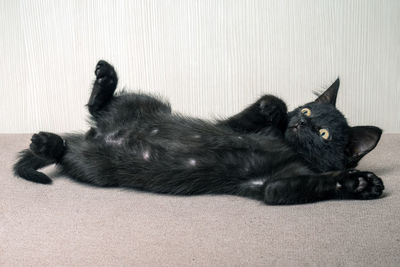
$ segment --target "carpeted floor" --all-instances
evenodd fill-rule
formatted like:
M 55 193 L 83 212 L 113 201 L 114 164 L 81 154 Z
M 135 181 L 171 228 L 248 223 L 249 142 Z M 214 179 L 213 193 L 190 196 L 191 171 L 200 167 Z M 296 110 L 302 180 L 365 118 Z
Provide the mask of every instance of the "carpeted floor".
M 359 169 L 372 171 L 383 178 L 386 188 L 384 198 L 371 201 L 329 201 L 297 206 L 267 206 L 259 202 L 234 196 L 212 196 L 178 197 L 145 193 L 132 190 L 96 188 L 76 183 L 63 177 L 57 177 L 52 185 L 36 184 L 14 177 L 10 171 L 17 152 L 29 145 L 29 135 L 0 135 L 0 266 L 198 266 L 400 266 L 400 135 L 385 134 L 376 149 L 362 161 Z M 55 175 L 54 168 L 47 168 L 46 172 Z

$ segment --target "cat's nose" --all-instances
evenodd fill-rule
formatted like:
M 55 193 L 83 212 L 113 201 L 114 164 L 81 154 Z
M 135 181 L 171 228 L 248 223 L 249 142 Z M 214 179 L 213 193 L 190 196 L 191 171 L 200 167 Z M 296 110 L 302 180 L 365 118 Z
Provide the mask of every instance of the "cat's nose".
M 300 125 L 305 125 L 306 123 L 305 119 L 303 118 L 301 118 L 298 123 Z

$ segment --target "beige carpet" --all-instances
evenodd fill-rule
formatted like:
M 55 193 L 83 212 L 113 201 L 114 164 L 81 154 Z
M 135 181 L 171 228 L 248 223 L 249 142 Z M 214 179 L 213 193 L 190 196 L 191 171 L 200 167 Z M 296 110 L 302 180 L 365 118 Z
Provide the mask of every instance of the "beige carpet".
M 12 176 L 11 167 L 17 152 L 29 145 L 29 135 L 0 135 L 0 266 L 400 266 L 400 135 L 384 135 L 378 147 L 362 161 L 360 169 L 373 171 L 384 179 L 386 188 L 384 198 L 371 201 L 327 201 L 314 204 L 291 206 L 266 206 L 259 202 L 234 196 L 213 196 L 179 197 L 149 194 L 132 190 L 96 188 L 76 183 L 62 177 L 57 177 L 52 185 L 39 185 Z M 54 168 L 48 168 L 46 172 L 54 175 Z

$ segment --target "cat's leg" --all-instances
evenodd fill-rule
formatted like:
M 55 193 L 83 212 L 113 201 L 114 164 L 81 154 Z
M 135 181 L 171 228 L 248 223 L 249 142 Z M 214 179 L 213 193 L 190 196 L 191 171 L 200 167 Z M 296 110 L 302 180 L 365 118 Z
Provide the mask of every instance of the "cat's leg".
M 270 128 L 277 129 L 281 133 L 283 133 L 287 126 L 287 109 L 286 105 L 282 100 L 277 97 L 270 95 L 265 95 L 248 107 L 239 113 L 225 120 L 217 122 L 221 125 L 227 126 L 238 132 L 247 133 L 251 133 L 263 131 L 268 131 L 273 130 Z
M 117 120 L 122 121 L 127 121 L 138 118 L 144 114 L 157 113 L 155 112 L 171 113 L 171 108 L 168 102 L 165 101 L 158 97 L 142 93 L 123 92 L 114 95 L 118 81 L 117 74 L 113 66 L 101 59 L 96 66 L 95 72 L 96 78 L 94 82 L 92 92 L 87 105 L 90 113 L 95 121 L 98 121 L 102 116 L 106 120 L 113 121 Z
M 372 172 L 363 172 L 355 170 L 346 170 L 348 171 L 335 172 L 284 178 L 271 179 L 264 184 L 263 197 L 264 202 L 268 204 L 297 204 L 330 199 L 356 199 L 365 200 L 378 198 L 384 189 L 383 181 Z
M 101 110 L 109 103 L 116 89 L 118 81 L 118 77 L 116 72 L 113 66 L 101 59 L 96 66 L 95 72 L 96 78 L 94 82 L 92 91 L 87 105 L 90 113 L 92 116 L 96 117 Z
M 65 141 L 58 135 L 52 133 L 46 132 L 39 132 L 38 134 L 34 134 L 31 139 L 30 150 L 37 156 L 41 158 L 45 159 L 50 162 L 55 163 L 59 162 L 65 152 L 66 146 Z

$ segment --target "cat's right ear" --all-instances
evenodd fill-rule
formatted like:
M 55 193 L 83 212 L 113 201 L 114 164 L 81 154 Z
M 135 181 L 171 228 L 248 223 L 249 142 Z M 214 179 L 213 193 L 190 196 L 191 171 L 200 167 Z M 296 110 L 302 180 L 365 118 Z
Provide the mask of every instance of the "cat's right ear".
M 350 137 L 349 142 L 346 149 L 346 153 L 348 160 L 347 167 L 350 168 L 354 167 L 358 164 L 359 160 L 375 148 L 379 141 L 382 133 L 382 131 L 380 128 L 373 126 L 357 126 L 350 128 Z
M 337 80 L 323 93 L 315 100 L 315 102 L 323 104 L 331 104 L 335 106 L 339 87 L 340 85 L 340 80 L 338 77 Z

